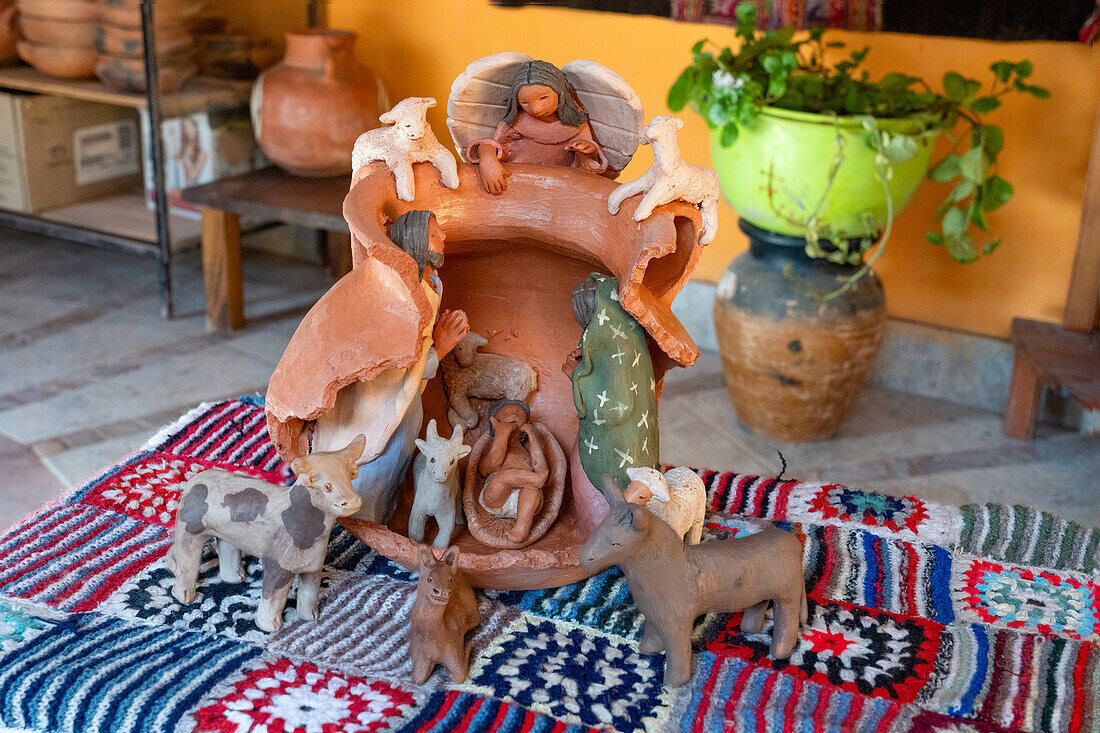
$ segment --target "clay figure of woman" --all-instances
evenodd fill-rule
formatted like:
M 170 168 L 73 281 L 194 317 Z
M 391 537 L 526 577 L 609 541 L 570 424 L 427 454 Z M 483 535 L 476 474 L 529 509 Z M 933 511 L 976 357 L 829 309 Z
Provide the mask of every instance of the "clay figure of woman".
M 595 488 L 601 486 L 603 475 L 608 474 L 623 486 L 631 481 L 625 469 L 633 467 L 658 467 L 659 445 L 655 380 L 645 330 L 618 302 L 618 280 L 593 272 L 573 293 L 574 314 L 583 331 L 579 345 L 568 357 L 562 369 L 571 377 L 579 425 L 577 450 L 584 473 Z
M 486 191 L 498 196 L 507 189 L 504 162 L 532 163 L 577 168 L 600 173 L 607 169 L 608 164 L 589 124 L 587 115 L 577 101 L 573 88 L 565 74 L 554 65 L 544 61 L 533 60 L 521 63 L 511 83 L 511 92 L 503 118 L 498 125 L 493 138 L 477 139 L 469 145 L 467 158 L 477 165 L 479 178 Z
M 435 375 L 439 361 L 451 351 L 470 329 L 464 311 L 444 311 L 433 325 L 429 324 L 421 335 L 421 359 L 409 369 L 387 369 L 372 380 L 355 382 L 339 391 L 332 409 L 318 417 L 313 428 L 311 452 L 328 451 L 338 448 L 360 432 L 367 436 L 367 446 L 359 463 L 359 473 L 353 484 L 362 501 L 362 507 L 355 517 L 382 523 L 387 522 L 396 504 L 396 493 L 404 478 L 416 449 L 415 442 L 423 422 L 421 395 L 426 381 Z M 410 211 L 394 221 L 388 232 L 391 240 L 415 260 L 421 277 L 421 285 L 434 312 L 438 313 L 443 286 L 435 271 L 442 266 L 444 234 L 430 211 Z
M 533 521 L 543 504 L 543 490 L 550 474 L 536 428 L 530 420 L 530 409 L 526 403 L 518 400 L 498 400 L 489 409 L 491 443 L 478 462 L 478 473 L 487 478 L 479 498 L 480 505 L 493 516 L 514 519 L 513 527 L 503 533 L 509 541 L 520 543 L 527 539 Z

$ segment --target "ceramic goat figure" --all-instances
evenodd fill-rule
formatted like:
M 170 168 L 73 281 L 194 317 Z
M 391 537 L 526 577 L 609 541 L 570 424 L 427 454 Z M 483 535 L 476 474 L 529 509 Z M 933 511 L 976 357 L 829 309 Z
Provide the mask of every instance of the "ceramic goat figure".
M 661 114 L 653 118 L 643 131 L 641 142 L 652 146 L 654 155 L 653 164 L 640 178 L 620 184 L 611 194 L 608 201 L 608 212 L 614 216 L 623 201 L 639 193 L 644 194 L 633 215 L 634 221 L 641 221 L 649 217 L 657 206 L 679 200 L 699 206 L 703 219 L 699 241 L 703 246 L 713 241 L 717 230 L 717 208 L 720 188 L 717 176 L 712 169 L 691 165 L 683 160 L 677 141 L 678 130 L 684 125 L 681 119 Z
M 415 496 L 410 515 L 408 536 L 415 542 L 423 541 L 427 516 L 434 516 L 439 529 L 432 545 L 439 549 L 447 548 L 456 523 L 464 524 L 457 472 L 458 461 L 470 453 L 471 447 L 463 444 L 463 428 L 461 424 L 455 426 L 450 439 L 441 438 L 437 431 L 436 421 L 432 419 L 428 423 L 426 439 L 416 439 L 419 452 L 414 461 L 413 470 L 415 489 Z
M 280 629 L 283 609 L 295 575 L 299 578 L 297 610 L 300 619 L 316 620 L 323 564 L 334 519 L 351 515 L 359 510 L 361 501 L 351 484 L 358 471 L 357 462 L 365 447 L 365 437 L 359 434 L 346 448 L 336 451 L 311 454 L 292 461 L 291 468 L 299 477 L 289 488 L 217 469 L 201 471 L 190 479 L 183 489 L 177 514 L 173 544 L 166 555 L 167 566 L 176 578 L 171 594 L 182 603 L 194 602 L 202 548 L 209 537 L 218 539 L 219 577 L 224 582 L 241 582 L 241 551 L 262 558 L 263 568 L 261 600 L 256 615 L 256 625 L 266 632 Z
M 470 650 L 465 638 L 467 633 L 480 623 L 480 610 L 470 585 L 458 569 L 459 549 L 454 546 L 447 549 L 438 562 L 427 545 L 421 545 L 418 552 L 419 570 L 416 597 L 410 615 L 410 636 L 409 649 L 413 668 L 412 677 L 415 684 L 424 684 L 437 664 L 443 665 L 453 684 L 464 682 L 467 673 Z
M 673 529 L 642 506 L 626 502 L 619 487 L 609 475 L 604 477 L 603 490 L 612 508 L 578 552 L 584 569 L 595 572 L 617 564 L 623 571 L 633 597 L 645 620 L 640 649 L 643 653 L 667 652 L 665 683 L 676 687 L 688 681 L 691 671 L 691 635 L 694 620 L 703 613 L 744 610 L 741 628 L 746 634 L 762 631 L 768 604 L 774 604 L 774 626 L 770 653 L 779 659 L 789 656 L 798 640 L 800 628 L 807 616 L 800 542 L 793 534 L 777 530 L 768 530 L 744 537 L 686 545 Z

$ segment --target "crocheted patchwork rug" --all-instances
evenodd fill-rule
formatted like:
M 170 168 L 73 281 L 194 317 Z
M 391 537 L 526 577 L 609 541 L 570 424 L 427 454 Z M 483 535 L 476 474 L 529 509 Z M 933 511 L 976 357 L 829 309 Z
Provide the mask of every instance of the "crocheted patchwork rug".
M 208 547 L 194 604 L 179 605 L 170 594 L 171 576 L 164 563 L 182 480 L 213 465 L 283 483 L 292 478 L 268 440 L 260 399 L 248 398 L 201 406 L 158 434 L 138 453 L 10 529 L 0 540 L 0 727 L 46 731 L 130 733 L 192 730 L 283 733 L 485 730 L 515 731 L 648 730 L 707 731 L 1100 731 L 1100 597 L 1095 572 L 1099 531 L 1020 506 L 972 505 L 956 508 L 829 485 L 700 470 L 710 497 L 706 539 L 742 536 L 774 523 L 803 541 L 809 617 L 794 653 L 784 661 L 769 657 L 770 622 L 760 635 L 739 632 L 740 613 L 700 617 L 694 631 L 693 678 L 678 690 L 661 685 L 665 656 L 638 652 L 642 619 L 617 569 L 556 590 L 478 593 L 483 622 L 473 634 L 470 675 L 464 684 L 451 685 L 439 668 L 423 687 L 411 684 L 406 622 L 416 589 L 413 576 L 337 528 L 330 540 L 319 621 L 299 621 L 289 601 L 281 631 L 266 635 L 253 622 L 260 591 L 260 563 L 250 560 L 243 583 L 219 582 L 215 553 Z

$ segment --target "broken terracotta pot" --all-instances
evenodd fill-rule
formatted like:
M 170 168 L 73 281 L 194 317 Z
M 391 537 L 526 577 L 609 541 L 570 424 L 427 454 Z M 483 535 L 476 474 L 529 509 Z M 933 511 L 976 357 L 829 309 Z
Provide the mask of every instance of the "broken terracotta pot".
M 264 152 L 276 165 L 295 175 L 311 177 L 328 177 L 349 173 L 352 168 L 352 150 L 360 133 L 379 126 L 378 116 L 389 108 L 384 89 L 378 77 L 355 59 L 354 50 L 357 35 L 351 31 L 313 29 L 286 33 L 286 54 L 281 62 L 263 72 L 256 81 L 252 93 L 252 118 L 257 141 Z

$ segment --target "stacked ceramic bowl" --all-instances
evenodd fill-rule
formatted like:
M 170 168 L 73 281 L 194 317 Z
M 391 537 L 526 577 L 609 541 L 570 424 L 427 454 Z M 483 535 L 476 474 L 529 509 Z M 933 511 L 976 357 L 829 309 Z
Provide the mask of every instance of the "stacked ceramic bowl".
M 94 74 L 96 61 L 95 35 L 99 8 L 92 0 L 17 0 L 20 27 L 24 39 L 17 44 L 18 56 L 44 74 L 69 79 L 91 78 Z
M 106 84 L 122 91 L 144 92 L 146 85 L 143 35 L 142 30 L 141 0 L 99 0 L 99 24 L 94 41 L 98 55 L 94 68 L 95 75 Z M 157 0 L 154 9 L 155 35 L 159 85 L 161 93 L 171 93 L 180 89 L 198 70 L 193 57 L 193 39 L 188 30 L 189 22 L 202 11 L 204 4 L 201 0 Z

